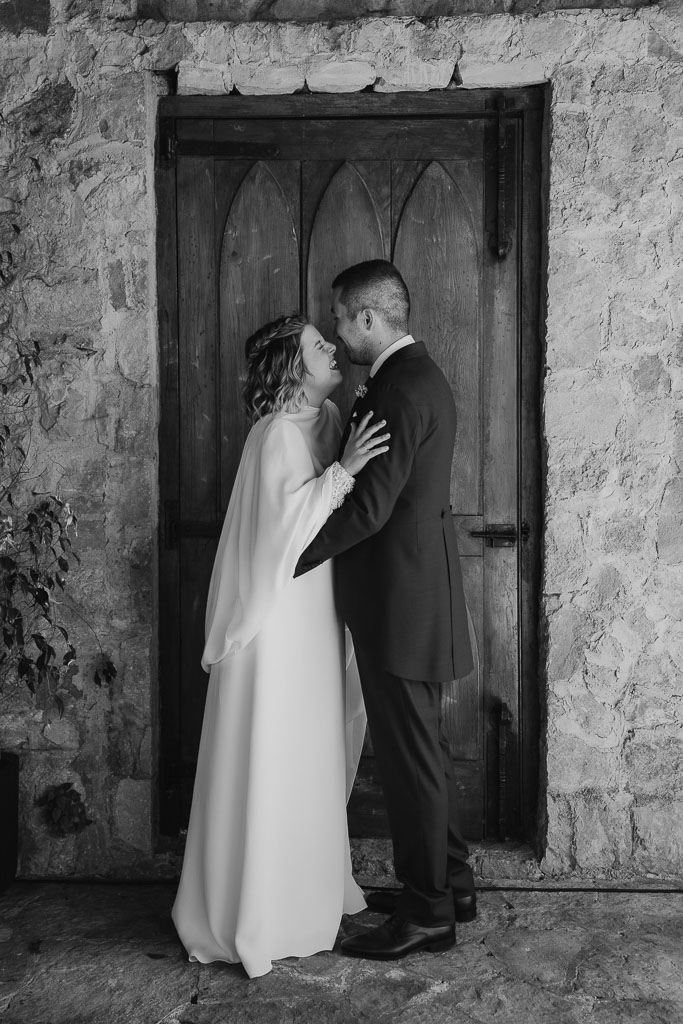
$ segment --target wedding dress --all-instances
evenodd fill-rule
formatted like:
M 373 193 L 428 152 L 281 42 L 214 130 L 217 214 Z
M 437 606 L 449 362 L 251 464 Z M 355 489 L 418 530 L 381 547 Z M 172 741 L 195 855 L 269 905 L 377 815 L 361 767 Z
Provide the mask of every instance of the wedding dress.
M 366 726 L 356 662 L 334 605 L 331 562 L 326 562 L 294 580 L 296 560 L 339 501 L 339 466 L 334 467 L 341 429 L 337 407 L 327 400 L 321 409 L 306 407 L 296 413 L 272 413 L 256 423 L 247 438 L 219 543 L 208 596 L 203 666 L 210 674 L 183 869 L 172 917 L 191 961 L 241 962 L 251 978 L 267 973 L 277 959 L 332 949 L 343 913 L 355 913 L 366 907 L 362 893 L 352 877 L 345 805 L 355 774 Z

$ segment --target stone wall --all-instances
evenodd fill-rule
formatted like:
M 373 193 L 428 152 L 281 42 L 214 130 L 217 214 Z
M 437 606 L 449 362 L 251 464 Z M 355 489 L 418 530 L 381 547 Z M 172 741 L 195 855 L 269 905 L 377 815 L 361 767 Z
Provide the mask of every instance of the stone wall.
M 136 18 L 135 0 L 33 0 L 23 5 L 0 3 L 2 96 L 0 250 L 13 253 L 12 270 L 0 294 L 5 335 L 40 339 L 46 357 L 32 442 L 36 486 L 67 496 L 80 513 L 78 546 L 84 565 L 70 582 L 71 595 L 119 669 L 114 685 L 95 686 L 90 669 L 98 648 L 76 613 L 70 617 L 82 657 L 63 718 L 16 695 L 2 720 L 0 743 L 22 751 L 22 875 L 159 875 L 173 867 L 155 848 L 155 671 L 157 346 L 155 296 L 155 214 L 152 165 L 156 98 L 176 76 L 179 92 L 273 94 L 297 91 L 414 90 L 550 83 L 546 359 L 543 395 L 546 484 L 542 613 L 545 777 L 541 785 L 545 877 L 680 878 L 683 849 L 681 689 L 683 662 L 681 403 L 683 348 L 680 295 L 683 236 L 683 11 L 680 1 L 629 11 L 571 11 L 485 17 L 371 18 L 337 24 L 167 22 Z M 48 784 L 72 780 L 94 823 L 76 836 L 54 837 L 33 803 Z

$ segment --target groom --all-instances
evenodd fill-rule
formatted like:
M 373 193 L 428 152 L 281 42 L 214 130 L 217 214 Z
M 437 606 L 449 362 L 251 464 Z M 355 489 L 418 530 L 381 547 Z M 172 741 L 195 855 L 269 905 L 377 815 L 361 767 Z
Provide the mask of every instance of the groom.
M 399 271 L 386 260 L 372 260 L 347 268 L 333 281 L 333 310 L 336 332 L 352 362 L 371 366 L 367 383 L 359 388 L 350 423 L 356 423 L 368 412 L 388 423 L 389 452 L 370 461 L 357 477 L 354 489 L 304 552 L 297 567 L 297 575 L 335 555 L 340 610 L 352 633 L 377 765 L 383 786 L 393 844 L 396 877 L 403 887 L 398 895 L 379 891 L 368 896 L 369 907 L 391 914 L 381 926 L 342 941 L 342 950 L 352 956 L 393 960 L 419 949 L 447 949 L 455 943 L 455 921 L 472 920 L 476 914 L 476 899 L 467 848 L 457 827 L 456 794 L 447 751 L 440 742 L 440 684 L 468 674 L 472 664 L 458 552 L 449 504 L 451 468 L 456 429 L 456 412 L 449 384 L 424 347 L 408 333 L 409 293 Z

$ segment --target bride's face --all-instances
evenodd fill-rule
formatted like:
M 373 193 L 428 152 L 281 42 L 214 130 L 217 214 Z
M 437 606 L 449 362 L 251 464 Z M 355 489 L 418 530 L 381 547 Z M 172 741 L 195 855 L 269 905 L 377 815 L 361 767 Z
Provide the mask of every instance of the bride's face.
M 312 325 L 308 324 L 303 329 L 301 336 L 301 352 L 304 365 L 307 374 L 305 388 L 309 400 L 313 405 L 314 398 L 327 396 L 338 386 L 342 379 L 342 375 L 337 365 L 335 357 L 336 347 L 333 343 L 326 342 L 318 330 Z

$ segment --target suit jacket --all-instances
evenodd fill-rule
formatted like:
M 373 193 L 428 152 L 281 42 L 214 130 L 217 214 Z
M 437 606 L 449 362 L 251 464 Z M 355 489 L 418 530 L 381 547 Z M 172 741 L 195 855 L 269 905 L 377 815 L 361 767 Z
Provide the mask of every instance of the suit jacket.
M 299 559 L 296 576 L 334 555 L 340 608 L 357 645 L 368 645 L 378 654 L 385 672 L 405 678 L 439 682 L 466 675 L 473 668 L 457 543 L 449 506 L 451 467 L 456 431 L 456 412 L 450 386 L 422 343 L 416 342 L 391 355 L 368 382 L 366 395 L 356 401 L 350 418 L 359 420 L 370 409 L 374 419 L 387 419 L 390 451 L 371 460 L 356 478 L 354 490 L 331 516 Z M 341 440 L 344 447 L 349 427 Z

